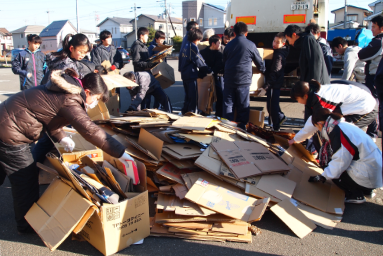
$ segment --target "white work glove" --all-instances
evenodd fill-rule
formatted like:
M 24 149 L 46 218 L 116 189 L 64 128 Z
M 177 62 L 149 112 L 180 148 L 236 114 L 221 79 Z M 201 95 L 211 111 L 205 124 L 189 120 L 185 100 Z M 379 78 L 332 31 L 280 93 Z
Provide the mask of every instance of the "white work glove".
M 30 78 L 32 77 L 32 73 L 27 73 L 27 77 Z
M 118 159 L 122 162 L 127 161 L 134 161 L 134 160 L 129 154 L 125 153 Z
M 72 152 L 75 146 L 75 142 L 69 137 L 65 137 L 58 143 L 63 146 L 65 151 L 68 152 Z
M 215 73 L 212 72 L 208 74 L 207 75 L 207 76 L 211 76 Z
M 266 95 L 266 90 L 262 88 L 261 88 L 259 89 L 258 90 L 258 95 L 256 96 L 261 97 Z

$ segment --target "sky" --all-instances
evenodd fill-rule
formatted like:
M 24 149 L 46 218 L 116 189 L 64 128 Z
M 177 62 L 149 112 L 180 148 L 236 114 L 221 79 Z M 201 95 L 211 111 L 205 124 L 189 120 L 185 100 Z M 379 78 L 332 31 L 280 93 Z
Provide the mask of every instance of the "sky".
M 41 25 L 46 26 L 49 24 L 48 19 L 51 22 L 55 20 L 64 20 L 69 19 L 76 28 L 76 0 L 67 0 L 63 1 L 51 0 L 0 0 L 0 27 L 4 27 L 10 31 L 12 31 L 27 25 Z M 163 13 L 164 7 L 164 1 L 156 0 L 146 0 L 142 1 L 128 0 L 78 0 L 80 29 L 84 29 L 92 31 L 96 31 L 96 24 L 108 17 L 117 17 L 134 18 L 134 13 L 130 12 L 136 1 L 138 7 L 142 7 L 137 10 L 137 15 L 142 13 L 156 15 Z M 182 1 L 168 0 L 167 2 L 171 4 L 171 9 L 170 16 L 182 18 Z M 353 5 L 370 10 L 368 4 L 374 2 L 374 0 L 347 0 L 348 5 Z M 329 9 L 330 11 L 344 6 L 344 1 L 338 0 L 329 0 Z M 205 0 L 205 2 L 226 7 L 228 1 L 222 0 Z M 334 15 L 329 14 L 330 24 L 334 19 Z M 248 0 L 251 1 L 262 1 L 260 0 Z

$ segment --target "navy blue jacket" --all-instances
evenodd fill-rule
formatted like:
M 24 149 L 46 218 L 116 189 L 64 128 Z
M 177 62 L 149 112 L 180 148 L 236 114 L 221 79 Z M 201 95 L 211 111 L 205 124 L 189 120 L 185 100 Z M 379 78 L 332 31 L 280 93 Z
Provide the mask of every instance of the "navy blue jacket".
M 260 55 L 258 50 L 254 43 L 249 40 L 243 35 L 239 35 L 234 39 L 229 42 L 226 46 L 223 53 L 224 70 L 224 74 L 225 84 L 236 85 L 243 85 L 252 83 L 252 61 L 256 65 L 260 72 L 265 73 L 265 66 Z
M 107 60 L 112 64 L 110 65 L 115 65 L 117 69 L 122 69 L 124 65 L 123 66 L 123 61 L 121 53 L 120 53 L 114 45 L 110 45 L 109 51 L 101 42 L 96 48 L 91 51 L 91 61 L 97 66 L 101 65 L 103 61 Z
M 12 62 L 12 70 L 14 74 L 18 74 L 20 79 L 20 90 L 24 90 L 40 85 L 41 82 L 44 76 L 45 54 L 38 50 L 32 53 L 28 48 L 22 51 L 16 56 Z M 29 79 L 27 75 L 29 73 L 33 74 Z
M 279 49 L 275 49 L 271 63 L 271 65 L 267 67 L 266 74 L 265 72 L 266 81 L 265 85 L 262 87 L 266 90 L 273 89 L 279 89 L 282 87 L 284 80 L 284 72 L 286 64 L 286 59 L 289 52 L 289 49 L 285 46 L 283 46 L 283 47 Z
M 206 76 L 206 74 L 211 73 L 211 69 L 207 66 L 203 58 L 200 54 L 198 48 L 194 43 L 187 41 L 187 42 L 181 50 L 180 55 L 180 61 L 179 59 L 180 64 L 179 68 L 181 73 L 181 76 L 182 80 L 190 80 L 197 79 L 199 72 L 202 77 Z
M 179 56 L 179 60 L 178 71 L 181 72 L 180 65 L 181 67 L 181 52 L 185 45 L 188 41 L 188 34 L 189 32 L 187 31 L 183 39 L 180 50 Z
M 158 46 L 158 45 L 155 39 L 153 39 L 153 40 L 150 44 L 148 48 L 149 53 L 149 57 L 151 57 L 156 54 L 160 52 L 158 51 L 154 51 L 152 50 Z M 167 62 L 167 60 L 168 59 L 164 58 L 164 61 Z

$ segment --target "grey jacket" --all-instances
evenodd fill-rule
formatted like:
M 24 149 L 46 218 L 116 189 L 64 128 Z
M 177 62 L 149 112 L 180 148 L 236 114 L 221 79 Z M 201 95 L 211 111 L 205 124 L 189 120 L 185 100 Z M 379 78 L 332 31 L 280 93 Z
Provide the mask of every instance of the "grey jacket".
M 348 46 L 344 53 L 344 71 L 342 76 L 342 80 L 352 80 L 350 79 L 354 73 L 356 82 L 363 83 L 365 82 L 365 76 L 364 72 L 365 66 L 366 63 L 360 60 L 358 56 L 358 52 L 362 49 L 358 46 Z
M 102 61 L 108 60 L 111 64 L 116 66 L 117 69 L 122 69 L 123 67 L 123 61 L 121 53 L 118 51 L 114 45 L 110 45 L 110 52 L 103 44 L 99 44 L 96 48 L 92 50 L 91 55 L 91 61 L 97 66 L 101 65 Z
M 161 87 L 159 83 L 152 74 L 151 72 L 146 71 L 142 71 L 140 72 L 134 72 L 135 76 L 136 82 L 139 86 L 129 90 L 129 92 L 131 96 L 131 104 L 129 108 L 133 108 L 135 110 L 140 110 L 140 105 L 142 101 L 145 97 L 147 93 L 151 93 L 152 92 L 156 89 Z

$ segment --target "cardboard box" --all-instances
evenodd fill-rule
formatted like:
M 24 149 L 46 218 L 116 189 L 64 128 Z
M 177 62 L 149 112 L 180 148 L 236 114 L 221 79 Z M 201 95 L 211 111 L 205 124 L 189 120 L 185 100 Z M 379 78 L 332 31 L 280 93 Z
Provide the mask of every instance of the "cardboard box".
M 213 104 L 216 100 L 215 93 L 215 86 L 214 77 L 212 76 L 206 76 L 202 79 L 198 78 L 197 80 L 198 94 L 198 109 L 202 111 L 206 114 L 210 114 L 212 112 L 213 108 Z
M 185 198 L 202 206 L 217 212 L 228 216 L 237 219 L 247 222 L 252 222 L 260 220 L 269 202 L 269 198 L 261 199 L 257 199 L 241 194 L 235 192 L 216 185 L 212 184 L 207 181 L 199 178 L 186 195 Z
M 165 89 L 169 87 L 175 83 L 175 79 L 174 70 L 170 65 L 165 62 L 162 62 L 160 63 L 151 69 L 151 71 L 153 75 L 158 81 L 160 84 L 162 89 Z
M 202 117 L 191 117 L 185 116 L 180 118 L 172 124 L 173 127 L 182 129 L 191 130 L 204 131 L 206 127 L 208 127 L 213 120 L 214 119 Z
M 146 181 L 146 172 L 145 165 L 137 161 L 137 166 L 142 184 L 135 186 L 135 190 L 141 193 L 126 193 L 128 199 L 121 201 L 117 204 L 103 204 L 99 209 L 95 206 L 89 196 L 69 169 L 66 163 L 61 162 L 57 157 L 48 157 L 51 163 L 60 176 L 61 180 L 57 180 L 52 183 L 39 200 L 30 210 L 26 215 L 26 219 L 39 235 L 47 246 L 52 250 L 56 249 L 70 234 L 72 231 L 79 234 L 101 252 L 105 255 L 111 255 L 145 238 L 150 234 L 149 211 L 148 195 Z
M 109 115 L 114 116 L 120 116 L 120 102 L 119 95 L 117 94 L 113 95 L 110 95 L 108 102 L 105 103 L 108 110 L 109 111 Z
M 99 120 L 109 120 L 110 118 L 109 110 L 108 109 L 105 103 L 101 101 L 99 101 L 97 106 L 95 108 L 87 110 L 87 113 L 89 117 L 90 117 L 92 121 Z
M 264 60 L 269 59 L 267 60 L 272 60 L 274 51 L 273 49 L 266 48 L 262 48 L 263 52 L 263 58 Z M 258 50 L 260 49 L 259 47 Z
M 218 142 L 213 142 L 211 145 L 230 169 L 235 176 L 239 179 L 252 176 L 283 172 L 290 169 L 285 163 L 273 154 L 266 148 L 260 144 L 254 142 L 238 141 L 231 142 L 222 140 Z
M 264 127 L 264 123 L 265 113 L 264 111 L 252 110 L 250 110 L 249 118 L 249 122 L 250 122 L 262 128 Z
M 106 75 L 101 75 L 104 81 L 107 86 L 109 91 L 113 90 L 114 88 L 129 87 L 135 87 L 139 86 L 138 84 L 126 78 L 121 75 L 117 74 L 110 74 Z

